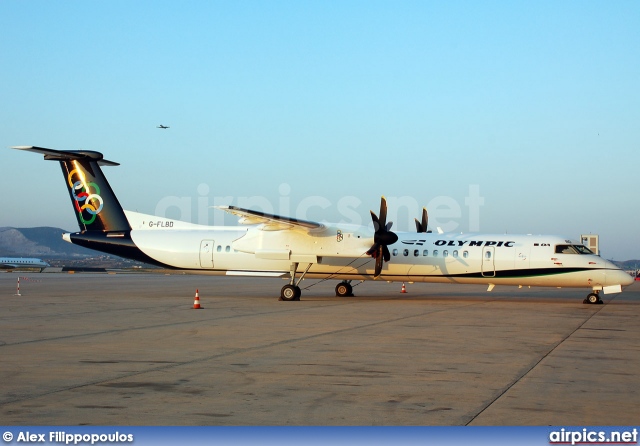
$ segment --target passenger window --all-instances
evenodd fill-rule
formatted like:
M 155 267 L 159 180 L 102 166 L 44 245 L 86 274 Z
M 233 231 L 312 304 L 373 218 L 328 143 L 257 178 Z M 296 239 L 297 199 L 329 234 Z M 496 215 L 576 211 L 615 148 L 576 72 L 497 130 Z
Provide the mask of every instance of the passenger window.
M 485 257 L 486 259 L 490 259 L 491 257 L 491 251 L 486 251 L 485 253 Z
M 437 257 L 438 255 L 438 250 L 433 250 L 433 257 Z
M 428 250 L 424 250 L 423 252 L 423 256 L 428 256 Z
M 458 257 L 458 252 L 459 251 L 455 250 L 453 252 L 453 257 L 456 258 Z
M 217 247 L 217 252 L 221 252 L 222 248 L 221 244 L 220 246 L 219 244 Z
M 463 251 L 463 258 L 468 258 L 468 251 Z
M 403 251 L 403 255 L 406 256 L 408 256 L 409 252 L 409 251 L 408 249 L 404 249 Z
M 226 246 L 225 251 L 226 252 L 230 252 L 230 246 Z
M 419 250 L 415 249 L 417 250 L 414 250 L 414 255 L 415 257 L 419 256 Z
M 398 249 L 393 249 L 392 254 L 393 256 L 397 256 L 398 254 Z
M 444 250 L 443 253 L 443 257 L 448 257 L 449 253 L 448 254 L 448 250 Z

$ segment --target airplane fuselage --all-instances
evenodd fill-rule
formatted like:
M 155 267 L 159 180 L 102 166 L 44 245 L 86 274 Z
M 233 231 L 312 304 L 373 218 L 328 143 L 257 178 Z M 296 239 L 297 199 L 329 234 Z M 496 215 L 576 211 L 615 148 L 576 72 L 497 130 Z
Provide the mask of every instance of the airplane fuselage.
M 43 269 L 51 265 L 41 259 L 37 258 L 10 257 L 0 257 L 0 269 L 30 268 L 39 268 Z
M 361 280 L 374 279 L 374 260 L 365 254 L 371 243 L 373 229 L 363 226 L 327 224 L 317 231 L 267 231 L 258 225 L 227 227 L 203 226 L 131 212 L 124 211 L 132 227 L 130 237 L 138 250 L 158 265 L 199 274 L 287 277 L 292 264 L 310 265 L 306 278 L 330 278 L 340 280 Z M 555 236 L 543 235 L 411 233 L 396 232 L 399 241 L 389 246 L 391 261 L 385 264 L 379 279 L 389 281 L 456 283 L 590 288 L 597 290 L 610 286 L 627 285 L 632 278 L 610 262 L 590 252 L 576 242 Z M 70 241 L 81 242 L 81 233 L 64 236 Z

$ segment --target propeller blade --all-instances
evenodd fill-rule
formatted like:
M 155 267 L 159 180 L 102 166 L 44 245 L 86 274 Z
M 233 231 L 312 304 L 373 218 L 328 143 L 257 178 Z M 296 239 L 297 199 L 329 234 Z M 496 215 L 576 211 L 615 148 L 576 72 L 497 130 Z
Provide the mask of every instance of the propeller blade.
M 380 226 L 385 228 L 386 224 L 387 212 L 387 207 L 386 198 L 382 195 L 381 200 L 380 211 L 379 218 Z
M 393 222 L 389 222 L 389 224 L 388 222 L 385 228 L 388 233 L 393 225 Z
M 374 278 L 375 278 L 379 277 L 382 271 L 383 261 L 383 257 L 382 253 L 378 253 L 376 257 L 375 269 Z
M 378 232 L 378 230 L 382 227 L 380 224 L 380 222 L 376 214 L 372 211 L 370 211 L 373 223 L 375 233 L 376 232 Z
M 427 232 L 428 224 L 428 213 L 426 207 L 423 208 L 422 219 L 422 226 L 424 230 L 424 232 Z
M 422 215 L 422 220 L 421 222 L 416 219 L 415 218 L 416 229 L 418 233 L 425 233 L 427 232 L 428 220 L 428 214 L 426 208 L 423 208 Z
M 389 262 L 389 261 L 391 257 L 389 249 L 388 250 L 387 246 L 382 246 L 383 250 L 383 258 L 385 262 Z

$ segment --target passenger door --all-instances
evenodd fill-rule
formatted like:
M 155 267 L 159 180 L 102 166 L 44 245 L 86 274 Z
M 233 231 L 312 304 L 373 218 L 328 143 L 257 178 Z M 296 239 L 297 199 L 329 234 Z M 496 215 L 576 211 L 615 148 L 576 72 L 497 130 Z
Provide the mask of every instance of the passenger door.
M 214 266 L 213 260 L 214 244 L 214 240 L 202 240 L 200 247 L 200 263 L 202 268 L 213 268 Z
M 482 270 L 482 277 L 495 277 L 495 247 L 490 246 L 488 247 L 484 247 L 483 251 Z

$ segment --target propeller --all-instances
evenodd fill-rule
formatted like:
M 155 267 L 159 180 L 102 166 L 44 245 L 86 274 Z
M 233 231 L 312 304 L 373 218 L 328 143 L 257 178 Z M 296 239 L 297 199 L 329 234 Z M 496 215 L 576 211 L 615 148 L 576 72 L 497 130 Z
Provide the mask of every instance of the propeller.
M 428 232 L 427 230 L 428 220 L 428 216 L 427 209 L 423 207 L 422 214 L 422 219 L 421 223 L 418 219 L 413 219 L 415 220 L 416 228 L 418 233 L 424 233 Z
M 398 236 L 389 230 L 393 224 L 392 222 L 386 223 L 387 213 L 387 205 L 384 195 L 381 199 L 379 217 L 372 211 L 370 211 L 375 231 L 374 236 L 374 243 L 366 253 L 376 259 L 374 279 L 378 277 L 381 273 L 383 264 L 383 261 L 389 262 L 391 256 L 387 246 L 393 244 L 398 240 Z

